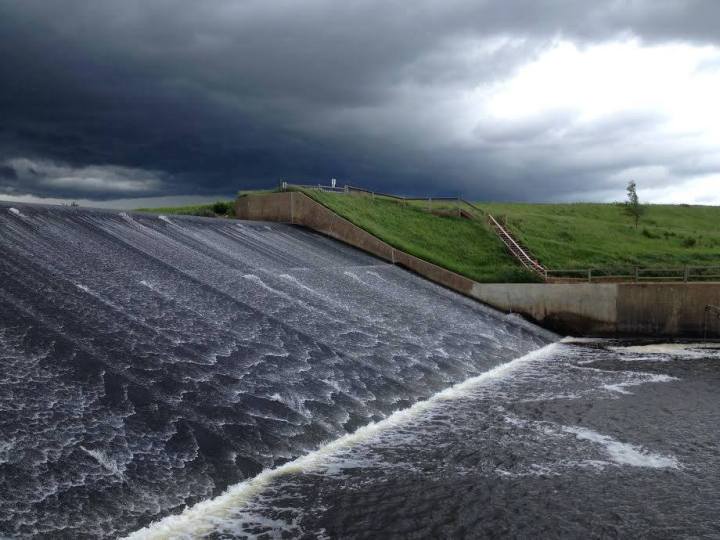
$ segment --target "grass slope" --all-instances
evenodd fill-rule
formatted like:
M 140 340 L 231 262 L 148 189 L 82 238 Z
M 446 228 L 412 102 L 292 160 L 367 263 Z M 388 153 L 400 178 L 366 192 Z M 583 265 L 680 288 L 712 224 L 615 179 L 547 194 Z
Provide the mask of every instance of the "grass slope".
M 530 204 L 478 203 L 482 208 L 496 217 L 506 215 L 508 227 L 549 269 L 632 266 L 661 267 L 691 265 L 720 265 L 720 207 L 676 205 L 648 205 L 637 230 L 629 216 L 624 215 L 622 205 L 582 203 L 570 204 Z
M 505 218 L 509 229 L 547 268 L 554 269 L 657 267 L 662 268 L 689 265 L 720 265 L 720 207 L 675 205 L 648 205 L 637 229 L 623 211 L 622 205 L 585 203 L 565 204 L 477 203 L 479 207 L 499 218 Z M 397 248 L 481 282 L 513 282 L 536 281 L 535 277 L 522 269 L 507 253 L 504 247 L 482 222 L 433 215 L 425 211 L 427 203 L 419 202 L 402 205 L 392 199 L 328 193 L 309 190 L 305 193 L 357 225 Z M 230 200 L 211 204 L 170 208 L 140 209 L 157 213 L 233 217 L 233 204 Z M 434 209 L 444 208 L 441 203 L 432 205 Z
M 218 201 L 214 203 L 176 207 L 140 208 L 135 210 L 139 212 L 148 212 L 160 214 L 177 215 L 190 215 L 208 217 L 234 217 L 234 201 Z
M 329 193 L 307 190 L 308 195 L 350 221 L 393 246 L 421 258 L 481 282 L 512 282 L 535 281 L 534 277 L 520 267 L 507 253 L 503 245 L 484 225 L 482 221 L 473 221 L 456 217 L 445 217 L 433 215 L 416 206 L 404 206 L 387 199 Z

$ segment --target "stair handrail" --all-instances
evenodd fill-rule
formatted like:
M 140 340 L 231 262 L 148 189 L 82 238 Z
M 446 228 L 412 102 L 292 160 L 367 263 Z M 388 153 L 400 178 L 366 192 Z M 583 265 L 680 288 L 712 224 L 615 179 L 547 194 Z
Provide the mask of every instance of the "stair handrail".
M 516 249 L 523 255 L 520 257 L 516 256 L 525 267 L 538 273 L 547 279 L 547 270 L 537 261 L 532 257 L 516 242 L 512 236 L 491 214 L 487 214 L 488 218 L 493 226 L 497 229 L 502 232 L 512 245 Z M 503 236 L 500 234 L 501 241 L 510 247 Z
M 459 202 L 460 202 L 468 206 L 479 213 L 480 215 L 484 215 L 485 211 L 479 207 L 462 198 L 458 198 Z

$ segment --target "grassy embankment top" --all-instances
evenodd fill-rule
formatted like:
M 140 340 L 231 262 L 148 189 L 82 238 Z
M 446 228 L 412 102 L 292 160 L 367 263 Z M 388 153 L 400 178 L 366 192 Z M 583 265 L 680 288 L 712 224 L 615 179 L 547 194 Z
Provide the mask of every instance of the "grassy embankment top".
M 397 248 L 476 280 L 484 282 L 520 282 L 536 280 L 533 276 L 514 262 L 498 239 L 489 232 L 481 220 L 468 220 L 455 217 L 436 216 L 426 212 L 418 205 L 404 206 L 388 199 L 326 193 L 308 190 L 307 194 L 345 218 Z M 224 201 L 215 204 L 172 208 L 142 209 L 156 213 L 173 214 L 185 214 L 207 216 L 225 216 Z
M 234 201 L 218 201 L 214 203 L 176 207 L 142 208 L 135 209 L 139 212 L 147 212 L 160 214 L 177 215 L 191 215 L 205 217 L 234 217 Z
M 505 219 L 510 230 L 523 243 L 550 269 L 635 266 L 664 267 L 720 264 L 720 207 L 668 205 L 649 205 L 637 229 L 619 204 L 535 204 L 477 203 L 484 211 Z M 390 199 L 311 191 L 307 194 L 352 222 L 397 248 L 481 282 L 511 282 L 536 280 L 511 259 L 500 242 L 486 227 L 483 221 L 433 215 L 424 210 L 425 204 L 420 202 L 404 205 Z M 217 204 L 193 207 L 154 209 L 161 213 L 188 213 L 198 215 L 227 215 L 232 211 Z
M 189 215 L 205 217 L 234 217 L 234 210 L 235 200 L 219 200 L 213 203 L 174 207 L 139 208 L 135 211 L 159 214 L 178 215 Z M 259 194 L 272 192 L 269 190 L 255 190 L 253 191 L 239 191 L 238 196 L 249 194 Z
M 720 207 L 676 205 L 648 205 L 637 229 L 619 204 L 576 203 L 572 204 L 513 204 L 493 203 L 479 205 L 495 216 L 506 216 L 508 228 L 519 240 L 530 248 L 545 266 L 552 269 L 631 266 L 656 267 L 675 267 L 687 265 L 720 265 Z
M 518 265 L 509 255 L 500 240 L 491 233 L 481 219 L 471 220 L 453 216 L 439 216 L 426 212 L 421 204 L 404 205 L 393 200 L 380 197 L 371 198 L 364 196 L 328 193 L 319 191 L 305 191 L 308 195 L 345 218 L 391 245 L 418 257 L 481 282 L 514 282 L 537 281 L 534 276 Z

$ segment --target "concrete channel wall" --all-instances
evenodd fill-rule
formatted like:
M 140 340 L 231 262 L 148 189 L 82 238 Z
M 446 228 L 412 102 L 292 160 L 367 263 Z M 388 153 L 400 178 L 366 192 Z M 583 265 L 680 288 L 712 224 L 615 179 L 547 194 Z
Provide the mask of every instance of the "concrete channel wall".
M 476 284 L 471 295 L 479 300 L 502 310 L 520 313 L 546 327 L 557 331 L 576 335 L 601 336 L 701 337 L 705 336 L 707 321 L 707 337 L 720 337 L 720 321 L 711 316 L 706 317 L 705 306 L 709 304 L 720 305 L 720 283 L 607 283 L 541 284 Z
M 700 337 L 720 337 L 720 321 L 711 317 L 706 318 L 705 304 L 720 305 L 720 283 L 652 283 L 490 284 L 480 283 L 396 249 L 298 191 L 239 197 L 236 206 L 236 214 L 239 219 L 281 222 L 301 225 L 372 254 L 384 260 L 404 267 L 434 282 L 503 311 L 519 313 L 545 327 L 563 333 L 579 336 L 605 336 Z

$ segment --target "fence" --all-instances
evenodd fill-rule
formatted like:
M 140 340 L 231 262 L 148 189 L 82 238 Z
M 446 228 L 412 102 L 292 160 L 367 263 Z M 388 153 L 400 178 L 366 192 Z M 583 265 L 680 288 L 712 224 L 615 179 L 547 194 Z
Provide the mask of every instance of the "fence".
M 387 198 L 395 200 L 405 201 L 407 199 L 405 197 L 397 195 L 369 190 L 355 186 L 347 185 L 348 193 L 359 193 L 369 195 L 372 197 L 378 196 L 377 197 Z
M 522 261 L 524 265 L 542 276 L 546 282 L 570 283 L 591 282 L 689 282 L 720 281 L 720 266 L 645 267 L 601 267 L 562 269 L 546 269 L 533 256 L 527 255 L 530 266 Z M 375 198 L 387 199 L 405 205 L 413 205 L 427 211 L 440 214 L 455 215 L 471 219 L 480 219 L 488 214 L 482 209 L 460 197 L 410 197 L 370 190 L 356 186 L 348 185 L 337 187 L 330 185 L 291 184 L 283 181 L 279 189 L 283 191 L 298 189 L 350 194 L 356 193 Z M 518 244 L 508 231 L 509 242 Z M 503 221 L 501 215 L 498 220 Z M 512 254 L 513 249 L 508 246 Z
M 460 217 L 476 218 L 485 214 L 483 210 L 459 196 L 414 197 L 410 197 L 369 190 L 355 186 L 347 186 L 350 192 L 362 193 L 374 197 L 386 198 L 400 202 L 406 205 L 414 205 L 421 208 L 426 209 L 431 212 L 435 211 L 440 212 L 444 210 L 455 211 Z
M 282 192 L 294 189 L 298 189 L 350 194 L 354 193 L 361 194 L 375 198 L 388 199 L 406 205 L 414 205 L 432 212 L 441 212 L 445 210 L 462 217 L 473 219 L 486 214 L 482 209 L 460 197 L 409 197 L 362 188 L 357 186 L 347 185 L 343 187 L 337 187 L 319 184 L 314 185 L 306 184 L 293 184 L 286 182 L 282 182 L 280 188 Z
M 280 191 L 289 191 L 295 189 L 312 190 L 328 192 L 341 193 L 348 193 L 348 186 L 340 187 L 335 186 L 331 185 L 313 184 L 314 185 L 306 184 L 291 184 L 287 182 L 283 181 L 279 186 Z
M 599 267 L 580 269 L 548 269 L 546 273 L 548 281 L 567 282 L 680 282 L 691 282 L 714 281 L 720 280 L 720 266 L 683 266 L 681 267 L 619 267 L 615 268 L 609 267 Z

